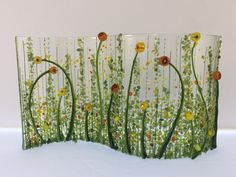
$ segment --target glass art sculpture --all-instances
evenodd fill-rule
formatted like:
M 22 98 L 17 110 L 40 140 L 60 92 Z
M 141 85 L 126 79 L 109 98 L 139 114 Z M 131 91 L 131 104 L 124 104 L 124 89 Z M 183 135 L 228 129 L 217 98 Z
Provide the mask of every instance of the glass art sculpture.
M 214 35 L 206 35 L 198 33 L 176 35 L 172 34 L 148 34 L 126 35 L 121 34 L 108 36 L 102 31 L 97 37 L 16 37 L 16 46 L 22 127 L 23 149 L 27 149 L 54 142 L 84 140 L 104 144 L 115 150 L 145 158 L 179 158 L 188 157 L 193 159 L 207 150 L 216 148 L 218 114 L 219 80 L 221 76 L 218 66 L 220 57 L 221 37 Z

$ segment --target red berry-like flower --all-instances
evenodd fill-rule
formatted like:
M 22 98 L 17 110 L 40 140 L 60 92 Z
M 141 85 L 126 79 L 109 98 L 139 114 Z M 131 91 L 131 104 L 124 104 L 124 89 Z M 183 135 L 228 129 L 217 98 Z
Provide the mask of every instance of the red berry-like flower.
M 100 32 L 98 35 L 98 39 L 101 41 L 105 41 L 107 38 L 107 34 L 104 32 Z
M 216 80 L 220 80 L 222 75 L 221 76 L 221 72 L 219 71 L 215 71 L 211 74 L 213 79 Z
M 58 71 L 57 67 L 55 66 L 53 66 L 49 68 L 50 73 L 52 74 L 56 74 Z
M 111 88 L 111 90 L 114 94 L 115 93 L 119 92 L 120 88 L 118 84 L 113 84 Z
M 163 66 L 166 66 L 170 64 L 170 58 L 166 56 L 163 56 L 159 58 L 159 64 Z

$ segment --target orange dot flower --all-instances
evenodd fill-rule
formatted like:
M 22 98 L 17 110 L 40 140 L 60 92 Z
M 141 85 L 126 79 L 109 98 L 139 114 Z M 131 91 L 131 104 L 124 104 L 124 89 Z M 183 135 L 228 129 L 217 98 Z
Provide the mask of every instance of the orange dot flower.
M 53 66 L 49 68 L 49 72 L 52 74 L 56 74 L 58 71 L 57 67 L 55 66 Z
M 150 140 L 151 138 L 151 133 L 149 131 L 146 135 L 147 139 Z
M 159 64 L 162 66 L 166 66 L 170 64 L 170 58 L 166 56 L 163 56 L 159 58 Z
M 211 74 L 213 79 L 216 80 L 220 80 L 222 75 L 221 76 L 221 72 L 219 71 L 215 71 Z
M 120 88 L 121 87 L 117 84 L 113 84 L 111 88 L 111 90 L 114 94 L 115 93 L 119 92 Z
M 103 41 L 107 40 L 107 34 L 104 32 L 100 32 L 98 35 L 98 39 L 101 41 Z
M 144 51 L 145 50 L 145 46 L 144 42 L 138 42 L 136 45 L 135 49 L 137 53 L 140 53 Z

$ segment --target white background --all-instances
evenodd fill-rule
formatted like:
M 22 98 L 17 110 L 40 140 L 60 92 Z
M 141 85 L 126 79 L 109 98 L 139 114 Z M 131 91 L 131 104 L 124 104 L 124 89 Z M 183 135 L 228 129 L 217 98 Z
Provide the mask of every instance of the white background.
M 0 0 L 0 98 L 0 127 L 20 127 L 20 115 L 19 106 L 16 63 L 14 37 L 16 35 L 53 36 L 96 35 L 99 31 L 104 31 L 109 34 L 122 33 L 156 33 L 160 32 L 171 33 L 188 33 L 198 31 L 202 33 L 219 34 L 223 36 L 222 58 L 220 64 L 220 68 L 223 75 L 220 85 L 220 113 L 219 115 L 221 128 L 236 128 L 236 118 L 235 114 L 236 106 L 236 80 L 234 71 L 236 67 L 236 0 L 92 0 L 14 0 Z

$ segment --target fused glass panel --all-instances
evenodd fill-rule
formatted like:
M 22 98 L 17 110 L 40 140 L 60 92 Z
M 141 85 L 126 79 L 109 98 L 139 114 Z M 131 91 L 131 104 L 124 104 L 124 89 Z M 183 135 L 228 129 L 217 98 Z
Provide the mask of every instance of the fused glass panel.
M 157 34 L 123 35 L 122 34 L 109 36 L 102 34 L 98 37 L 16 37 L 17 58 L 22 126 L 23 150 L 54 142 L 67 141 L 71 140 L 75 141 L 79 140 L 90 141 L 107 145 L 115 150 L 145 158 L 176 158 L 187 157 L 194 158 L 207 150 L 216 148 L 219 85 L 220 73 L 218 68 L 220 56 L 221 38 L 217 36 L 195 33 L 183 35 Z

